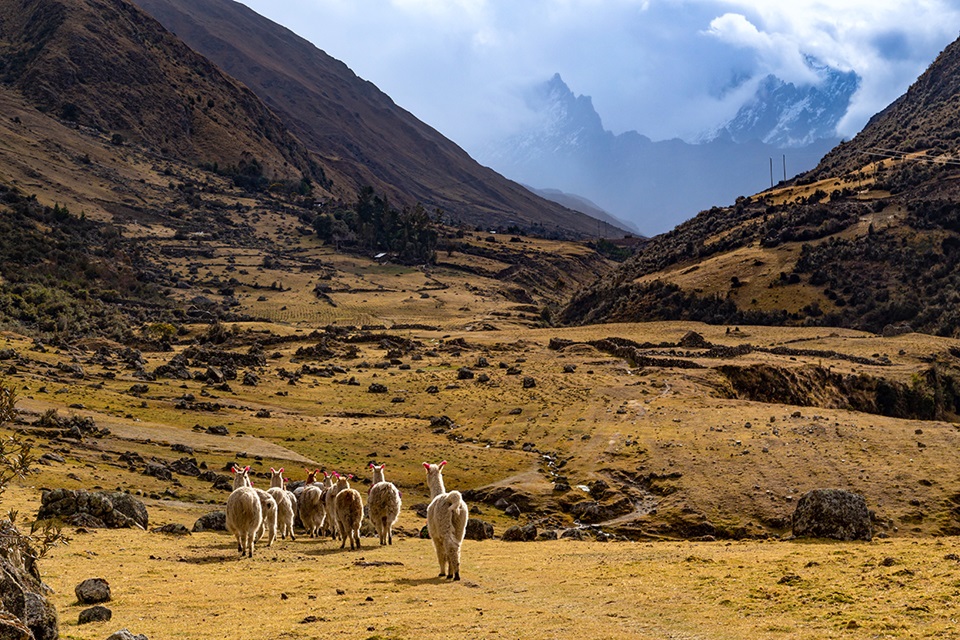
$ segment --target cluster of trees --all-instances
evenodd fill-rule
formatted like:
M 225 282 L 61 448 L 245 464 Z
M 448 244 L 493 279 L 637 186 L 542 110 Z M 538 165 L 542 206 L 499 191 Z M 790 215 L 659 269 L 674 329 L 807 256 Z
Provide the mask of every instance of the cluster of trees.
M 146 316 L 163 316 L 171 308 L 158 286 L 141 279 L 138 254 L 113 227 L 72 214 L 64 205 L 44 206 L 33 197 L 0 185 L 0 254 L 5 257 L 0 263 L 0 322 L 8 322 L 49 336 L 104 335 L 118 339 L 128 335 L 132 325 L 137 324 Z
M 350 248 L 371 253 L 389 253 L 393 259 L 406 264 L 420 264 L 435 262 L 438 237 L 437 229 L 442 212 L 438 211 L 432 216 L 418 203 L 415 207 L 399 210 L 391 206 L 386 196 L 378 196 L 372 187 L 363 187 L 354 205 L 337 207 L 334 211 L 319 214 L 314 221 L 314 228 L 319 238 L 340 248 Z

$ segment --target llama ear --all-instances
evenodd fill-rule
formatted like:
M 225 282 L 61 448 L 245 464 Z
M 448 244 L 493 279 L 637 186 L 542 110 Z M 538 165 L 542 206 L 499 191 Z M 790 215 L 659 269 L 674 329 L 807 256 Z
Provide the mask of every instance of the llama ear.
M 276 474 L 278 472 L 273 468 L 271 467 L 270 469 L 272 474 Z
M 353 474 L 348 474 L 347 477 L 349 479 L 354 479 L 354 478 Z
M 249 465 L 245 467 L 244 472 L 244 473 L 248 473 L 250 471 L 250 467 Z
M 382 463 L 379 468 L 381 469 L 381 470 L 385 468 L 386 464 L 384 463 Z
M 423 462 L 423 465 L 425 469 L 429 470 L 430 466 L 430 464 L 426 462 Z
M 368 465 L 368 468 L 374 468 L 375 466 L 374 462 L 371 461 Z
M 277 472 L 278 473 L 283 473 L 284 469 L 282 466 Z
M 232 473 L 237 474 L 238 472 L 238 470 L 236 466 L 232 466 L 231 469 Z
M 445 459 L 444 461 L 440 462 L 438 466 L 442 468 L 444 466 L 448 463 L 447 462 Z

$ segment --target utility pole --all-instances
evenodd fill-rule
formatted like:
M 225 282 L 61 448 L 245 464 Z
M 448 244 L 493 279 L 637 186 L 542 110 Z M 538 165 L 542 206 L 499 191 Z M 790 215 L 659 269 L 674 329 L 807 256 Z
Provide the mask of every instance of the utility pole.
M 782 157 L 783 159 L 783 179 L 785 183 L 787 179 L 786 167 L 785 160 L 785 155 L 784 153 Z
M 772 190 L 774 186 L 773 174 L 773 170 L 772 157 L 769 158 L 770 174 L 770 186 Z

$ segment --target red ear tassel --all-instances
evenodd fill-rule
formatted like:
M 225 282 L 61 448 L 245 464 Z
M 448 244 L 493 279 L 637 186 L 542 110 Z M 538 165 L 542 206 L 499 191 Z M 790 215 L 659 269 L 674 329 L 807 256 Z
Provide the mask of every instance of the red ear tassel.
M 441 467 L 445 466 L 447 463 L 446 459 L 439 464 L 440 468 Z
M 429 470 L 430 466 L 430 464 L 426 462 L 424 462 L 423 465 L 425 469 Z
M 283 473 L 284 469 L 282 466 L 278 471 L 277 473 Z

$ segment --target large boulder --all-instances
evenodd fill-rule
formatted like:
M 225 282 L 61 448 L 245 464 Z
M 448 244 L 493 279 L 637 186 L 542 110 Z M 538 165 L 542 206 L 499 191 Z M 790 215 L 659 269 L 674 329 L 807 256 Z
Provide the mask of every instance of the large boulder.
M 79 526 L 113 528 L 136 527 L 147 529 L 148 517 L 146 508 L 142 501 L 122 492 L 90 492 L 83 490 L 57 489 L 43 492 L 40 509 L 37 516 L 38 520 L 59 519 L 67 523 Z
M 864 497 L 846 490 L 834 489 L 816 489 L 806 493 L 800 498 L 793 516 L 793 536 L 801 537 L 831 538 L 844 541 L 863 540 L 868 541 L 872 540 L 872 524 L 870 514 Z
M 58 618 L 55 606 L 45 598 L 49 588 L 41 582 L 33 551 L 28 542 L 9 520 L 0 521 L 0 539 L 5 541 L 0 547 L 0 609 L 5 615 L 0 618 L 0 638 L 22 638 L 24 627 L 30 631 L 26 637 L 32 640 L 55 640 L 59 637 Z
M 111 592 L 109 584 L 104 578 L 89 578 L 78 584 L 75 588 L 75 594 L 79 603 L 84 604 L 97 604 L 111 600 Z
M 224 511 L 215 511 L 201 516 L 195 523 L 192 530 L 193 532 L 212 531 L 226 531 L 226 515 Z
M 528 524 L 523 526 L 515 525 L 508 528 L 502 535 L 502 541 L 516 542 L 535 541 L 538 533 L 536 526 L 532 524 Z
M 494 529 L 493 525 L 486 521 L 474 518 L 469 518 L 467 524 L 465 535 L 466 539 L 481 541 L 494 538 Z

